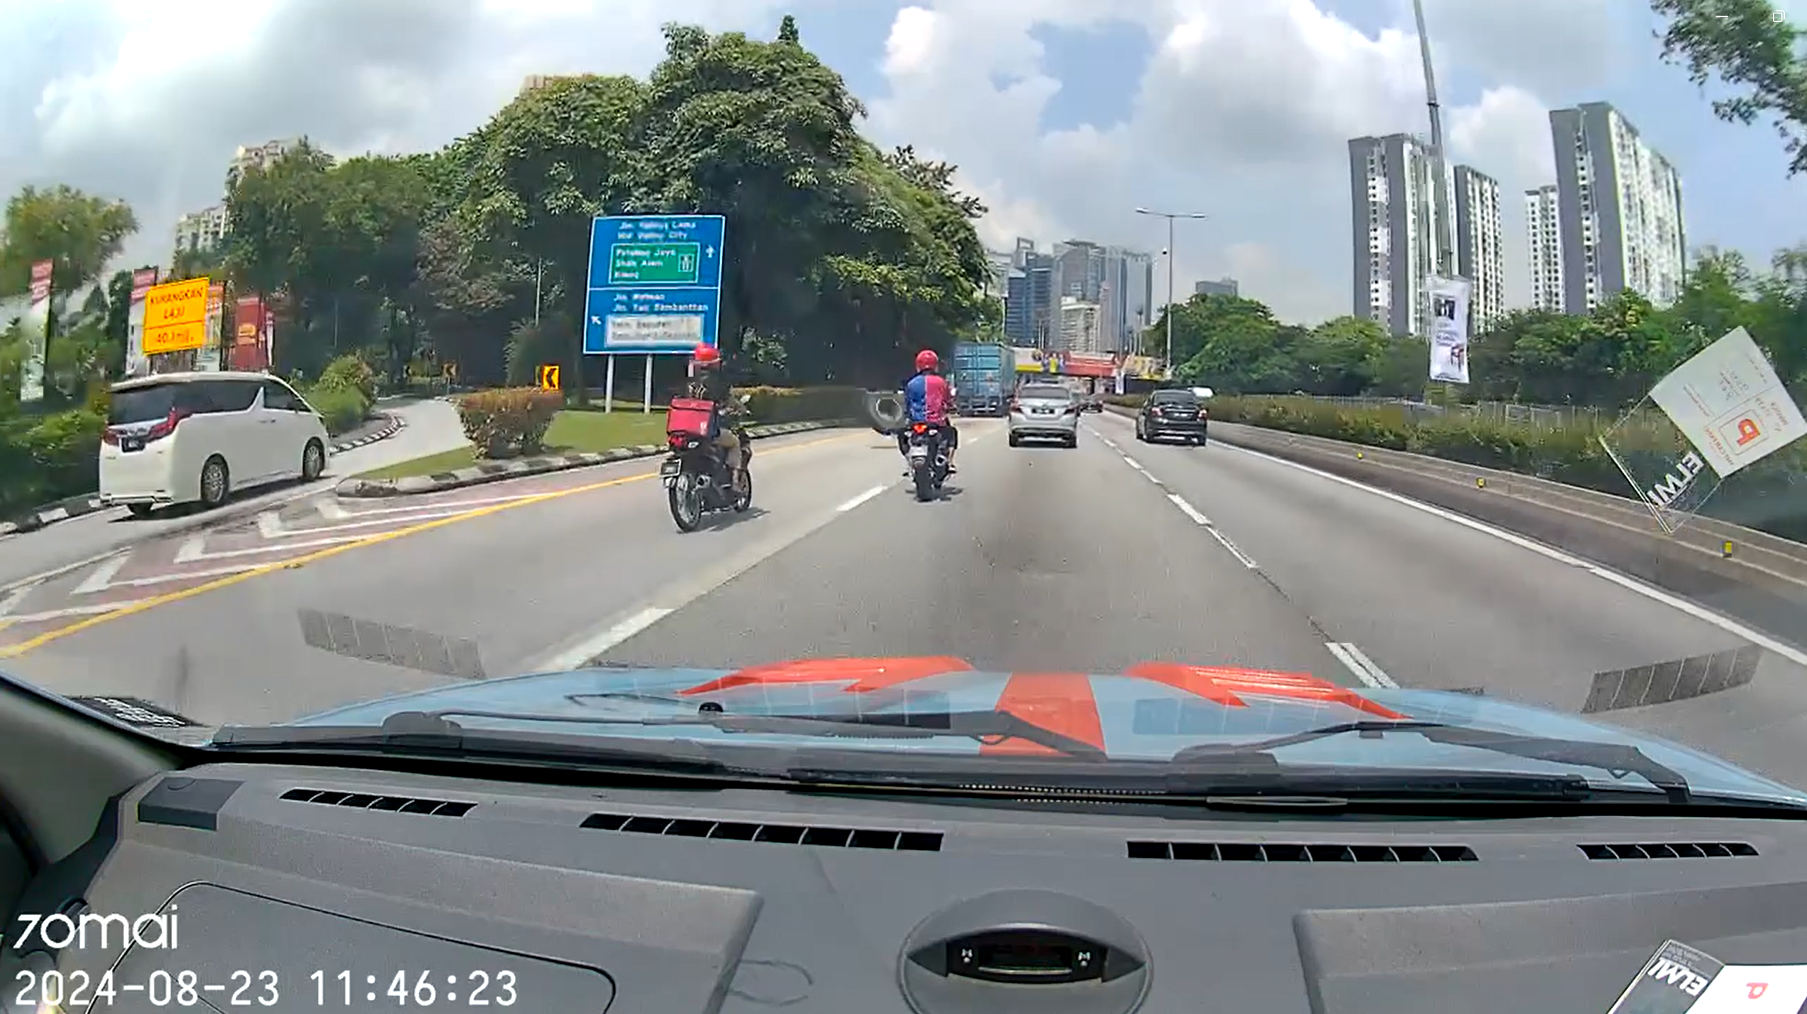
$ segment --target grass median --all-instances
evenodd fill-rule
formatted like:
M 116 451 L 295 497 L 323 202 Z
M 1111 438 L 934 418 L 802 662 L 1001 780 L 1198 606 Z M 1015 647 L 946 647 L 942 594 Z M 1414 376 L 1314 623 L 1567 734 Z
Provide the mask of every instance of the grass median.
M 606 451 L 617 448 L 662 443 L 665 436 L 665 415 L 662 408 L 646 414 L 637 408 L 605 412 L 593 409 L 565 409 L 556 415 L 545 437 L 545 449 L 536 456 Z M 476 447 L 467 446 L 397 463 L 357 474 L 357 479 L 388 480 L 450 472 L 477 464 Z

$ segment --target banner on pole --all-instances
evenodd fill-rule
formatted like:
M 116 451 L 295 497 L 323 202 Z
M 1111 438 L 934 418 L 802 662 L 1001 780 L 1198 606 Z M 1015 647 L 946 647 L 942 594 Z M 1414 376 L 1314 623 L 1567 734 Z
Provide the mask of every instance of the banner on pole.
M 1429 340 L 1429 380 L 1461 384 L 1469 384 L 1468 345 L 1469 310 L 1472 293 L 1472 282 L 1463 279 L 1432 277 L 1429 285 L 1432 313 Z
M 45 395 L 45 379 L 52 283 L 54 261 L 47 259 L 32 263 L 30 270 L 28 308 L 20 323 L 24 349 L 24 358 L 21 366 L 20 401 L 27 404 L 42 401 Z
M 195 370 L 207 372 L 219 371 L 222 367 L 223 354 L 222 339 L 224 284 L 219 281 L 209 284 L 207 297 L 205 322 L 204 343 L 195 354 Z
M 155 267 L 133 271 L 128 317 L 127 352 L 125 366 L 127 377 L 145 376 L 149 371 L 149 360 L 143 348 L 144 321 L 147 293 L 156 285 L 159 273 Z

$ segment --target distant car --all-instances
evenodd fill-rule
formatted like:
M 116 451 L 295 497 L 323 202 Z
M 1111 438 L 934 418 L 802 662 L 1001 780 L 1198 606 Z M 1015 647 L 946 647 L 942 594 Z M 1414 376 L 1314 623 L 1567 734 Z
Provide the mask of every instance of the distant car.
M 1104 409 L 1103 396 L 1096 394 L 1088 394 L 1081 397 L 1080 406 L 1082 412 L 1102 413 Z
M 1148 442 L 1176 438 L 1199 445 L 1207 442 L 1208 412 L 1201 397 L 1195 390 L 1169 389 L 1153 392 L 1146 400 L 1136 418 L 1136 436 L 1139 441 Z
M 1077 448 L 1080 404 L 1073 391 L 1060 385 L 1031 383 L 1020 387 L 1010 405 L 1008 438 L 1010 446 L 1017 447 L 1025 440 L 1044 439 L 1059 440 L 1070 448 Z
M 280 379 L 262 373 L 194 372 L 157 375 L 115 383 L 99 458 L 99 498 L 107 505 L 126 505 L 134 515 L 143 516 L 158 507 L 195 502 L 211 508 L 224 502 L 233 491 L 294 478 L 312 482 L 324 472 L 329 438 L 322 419 L 293 388 Z

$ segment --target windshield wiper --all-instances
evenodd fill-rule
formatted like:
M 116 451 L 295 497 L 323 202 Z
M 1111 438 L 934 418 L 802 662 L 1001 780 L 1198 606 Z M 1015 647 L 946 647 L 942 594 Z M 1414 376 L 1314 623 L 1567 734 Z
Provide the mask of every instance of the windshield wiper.
M 1036 744 L 1077 759 L 1106 759 L 1102 748 L 1043 728 L 1005 711 L 870 713 L 835 716 L 778 714 L 750 715 L 703 709 L 681 716 L 552 715 L 539 713 L 451 708 L 425 712 L 400 712 L 386 718 L 381 728 L 303 727 L 223 728 L 213 741 L 227 746 L 274 745 L 297 743 L 374 746 L 403 749 L 457 750 L 473 736 L 498 737 L 495 730 L 468 729 L 450 719 L 467 718 L 557 724 L 659 727 L 707 726 L 731 733 L 857 738 L 920 739 L 953 736 L 988 742 L 1014 739 Z
M 1635 773 L 1663 793 L 1673 803 L 1686 804 L 1692 801 L 1692 791 L 1684 776 L 1631 745 L 1525 735 L 1424 721 L 1383 721 L 1367 720 L 1338 724 L 1291 735 L 1240 744 L 1204 744 L 1183 748 L 1171 761 L 1176 766 L 1266 755 L 1277 749 L 1346 734 L 1375 737 L 1390 733 L 1412 733 L 1438 744 L 1473 748 L 1556 764 L 1579 765 L 1604 770 L 1617 779 Z

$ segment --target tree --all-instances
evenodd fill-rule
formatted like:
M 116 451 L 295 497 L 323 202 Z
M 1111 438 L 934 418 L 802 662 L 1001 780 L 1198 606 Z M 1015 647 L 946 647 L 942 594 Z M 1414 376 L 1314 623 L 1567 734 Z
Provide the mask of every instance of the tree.
M 1790 157 L 1790 176 L 1807 170 L 1807 64 L 1796 47 L 1802 33 L 1794 28 L 1768 0 L 1652 0 L 1652 10 L 1669 21 L 1661 40 L 1664 60 L 1686 65 L 1691 81 L 1700 86 L 1717 77 L 1737 94 L 1711 103 L 1715 114 L 1725 121 L 1750 124 L 1765 116 L 1771 119 Z
M 31 264 L 46 259 L 54 260 L 52 292 L 68 294 L 98 280 L 110 261 L 118 255 L 125 239 L 139 228 L 133 209 L 123 203 L 92 196 L 63 184 L 43 190 L 27 186 L 7 201 L 0 238 L 0 298 L 15 296 L 28 290 Z

